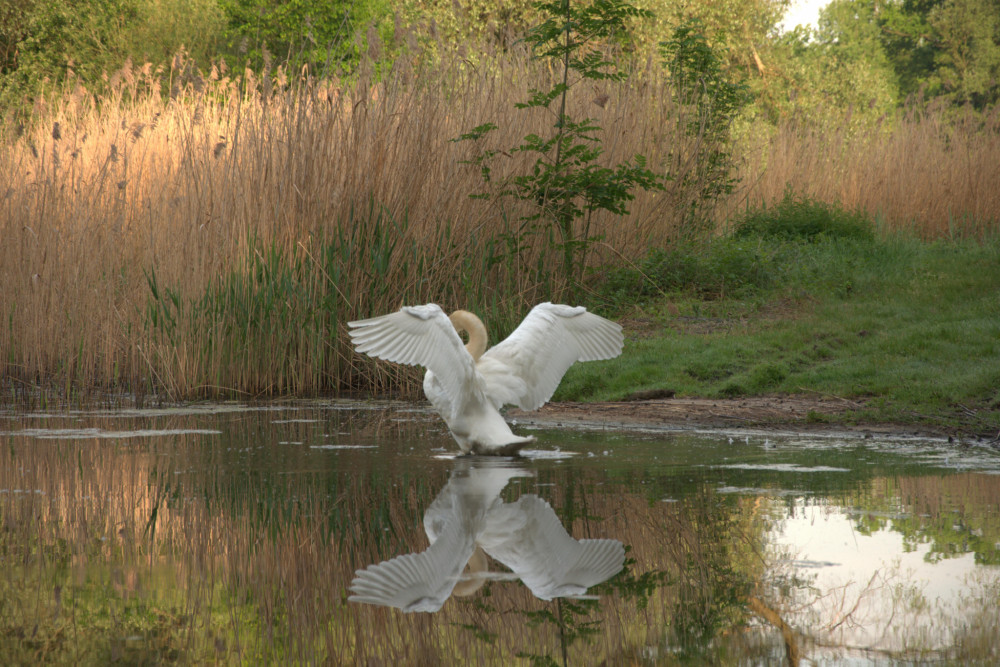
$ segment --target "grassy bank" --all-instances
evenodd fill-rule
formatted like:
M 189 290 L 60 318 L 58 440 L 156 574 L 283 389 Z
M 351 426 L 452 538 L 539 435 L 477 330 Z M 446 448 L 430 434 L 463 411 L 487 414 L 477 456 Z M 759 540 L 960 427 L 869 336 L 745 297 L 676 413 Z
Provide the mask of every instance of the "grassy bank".
M 147 68 L 125 70 L 110 78 L 106 97 L 95 98 L 76 86 L 38 104 L 34 127 L 4 127 L 0 136 L 0 285 L 0 401 L 31 407 L 51 401 L 87 403 L 112 395 L 143 401 L 149 395 L 181 400 L 208 397 L 253 398 L 349 391 L 416 390 L 415 373 L 357 357 L 348 345 L 344 321 L 430 301 L 477 311 L 487 321 L 494 339 L 509 332 L 534 302 L 563 299 L 558 250 L 541 230 L 519 227 L 521 201 L 501 209 L 489 201 L 468 197 L 484 188 L 479 172 L 465 161 L 473 148 L 449 140 L 486 121 L 497 122 L 496 146 L 508 146 L 551 125 L 551 118 L 513 107 L 532 87 L 545 88 L 553 75 L 514 52 L 471 69 L 459 63 L 432 74 L 400 68 L 381 77 L 293 86 L 215 70 L 203 77 L 181 62 L 163 77 Z M 570 101 L 572 115 L 597 119 L 607 166 L 641 153 L 652 167 L 671 176 L 664 191 L 638 193 L 627 216 L 595 215 L 588 230 L 601 239 L 593 244 L 589 289 L 607 290 L 602 281 L 619 267 L 642 266 L 649 247 L 687 254 L 695 264 L 751 252 L 793 266 L 796 252 L 817 264 L 815 281 L 845 275 L 832 245 L 825 263 L 805 249 L 761 236 L 726 241 L 724 231 L 749 208 L 774 207 L 786 186 L 858 209 L 877 221 L 876 241 L 906 232 L 917 239 L 991 238 L 1000 216 L 1000 142 L 996 118 L 957 119 L 935 111 L 892 119 L 870 132 L 851 130 L 850 120 L 820 132 L 794 126 L 749 128 L 730 148 L 742 166 L 742 185 L 716 208 L 692 204 L 705 189 L 696 157 L 705 154 L 704 137 L 691 132 L 694 111 L 676 103 L 665 78 L 653 72 L 595 91 L 577 86 Z M 778 276 L 749 301 L 670 296 L 686 316 L 731 307 L 753 314 L 799 278 Z M 742 377 L 736 365 L 730 392 L 788 389 Z M 514 155 L 494 165 L 494 179 L 524 171 L 529 165 Z M 685 288 L 678 295 L 710 292 L 711 276 L 705 286 Z M 957 252 L 991 252 L 970 242 Z M 784 361 L 791 379 L 801 364 Z M 806 310 L 786 309 L 799 322 Z M 779 298 L 804 305 L 792 292 Z
M 841 397 L 855 405 L 852 419 L 950 424 L 994 434 L 1000 427 L 1000 237 L 981 242 L 956 239 L 925 242 L 910 235 L 881 232 L 865 217 L 806 200 L 789 198 L 771 209 L 745 217 L 730 236 L 666 252 L 654 252 L 633 267 L 617 271 L 604 283 L 602 298 L 608 313 L 623 319 L 630 332 L 629 352 L 616 361 L 574 367 L 556 397 L 573 400 L 620 399 L 638 390 L 668 389 L 680 396 L 731 397 L 802 392 Z

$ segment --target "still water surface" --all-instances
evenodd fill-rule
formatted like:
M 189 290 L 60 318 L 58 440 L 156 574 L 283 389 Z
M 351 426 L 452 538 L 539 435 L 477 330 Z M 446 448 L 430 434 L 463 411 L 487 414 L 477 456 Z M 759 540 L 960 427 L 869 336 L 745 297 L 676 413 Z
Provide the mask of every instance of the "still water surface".
M 455 457 L 456 447 L 436 415 L 410 405 L 302 402 L 260 407 L 217 405 L 134 411 L 0 415 L 0 661 L 107 662 L 295 662 L 337 664 L 926 664 L 995 664 L 1000 658 L 1000 456 L 990 449 L 958 448 L 940 441 L 740 432 L 638 432 L 535 429 L 536 446 L 517 461 Z

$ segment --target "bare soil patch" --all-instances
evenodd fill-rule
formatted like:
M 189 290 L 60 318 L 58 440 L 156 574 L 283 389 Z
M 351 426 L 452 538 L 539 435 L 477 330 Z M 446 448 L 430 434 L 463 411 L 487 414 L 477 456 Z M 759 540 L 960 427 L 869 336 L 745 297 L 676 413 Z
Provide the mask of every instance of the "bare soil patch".
M 801 395 L 787 396 L 763 396 L 728 399 L 680 398 L 593 403 L 550 403 L 535 412 L 510 411 L 507 416 L 523 423 L 542 425 L 574 424 L 611 426 L 621 428 L 737 428 L 741 427 L 768 428 L 794 428 L 798 430 L 828 430 L 907 435 L 947 435 L 935 427 L 892 424 L 856 424 L 850 422 L 847 412 L 863 407 L 863 403 L 832 397 Z

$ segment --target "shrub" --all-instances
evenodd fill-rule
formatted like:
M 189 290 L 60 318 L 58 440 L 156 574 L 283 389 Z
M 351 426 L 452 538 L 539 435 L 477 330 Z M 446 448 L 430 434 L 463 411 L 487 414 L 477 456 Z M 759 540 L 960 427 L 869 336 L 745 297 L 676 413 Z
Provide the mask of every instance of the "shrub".
M 659 248 L 651 250 L 647 256 L 633 265 L 614 269 L 609 272 L 598 293 L 607 300 L 625 306 L 669 292 L 690 292 L 702 298 L 714 299 L 724 296 L 745 297 L 776 283 L 780 266 L 774 260 L 779 248 L 767 248 L 756 240 L 723 238 L 704 242 L 686 242 L 672 248 Z
M 746 238 L 754 236 L 767 237 L 789 240 L 800 240 L 813 241 L 832 238 L 863 240 L 874 240 L 874 231 L 868 218 L 862 212 L 847 212 L 837 205 L 817 201 L 788 192 L 780 202 L 769 210 L 766 206 L 749 213 L 741 220 L 735 223 L 734 238 Z

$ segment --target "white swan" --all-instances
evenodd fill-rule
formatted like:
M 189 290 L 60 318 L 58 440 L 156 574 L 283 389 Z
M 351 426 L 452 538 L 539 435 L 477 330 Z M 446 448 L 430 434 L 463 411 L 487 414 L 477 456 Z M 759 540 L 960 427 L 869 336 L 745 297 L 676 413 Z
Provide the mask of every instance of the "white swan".
M 393 362 L 427 367 L 423 385 L 426 396 L 444 419 L 463 453 L 512 455 L 535 438 L 515 436 L 498 410 L 505 404 L 513 404 L 525 410 L 536 410 L 549 400 L 569 367 L 575 362 L 614 358 L 619 355 L 623 347 L 622 329 L 619 325 L 587 311 L 585 307 L 574 307 L 546 302 L 536 305 L 508 338 L 487 351 L 487 333 L 482 321 L 471 312 L 456 310 L 449 318 L 437 304 L 407 306 L 395 313 L 364 320 L 349 322 L 350 334 L 357 351 Z M 469 336 L 469 341 L 464 347 L 458 332 L 465 330 Z
M 489 510 L 498 501 L 500 494 L 511 478 L 531 475 L 520 468 L 502 466 L 480 469 L 459 464 L 453 472 L 448 482 L 424 513 L 424 528 L 431 545 L 424 552 L 405 554 L 356 572 L 350 587 L 352 593 L 348 601 L 395 607 L 405 612 L 437 612 L 452 594 L 467 595 L 478 589 L 486 580 L 475 575 L 486 570 L 486 558 L 475 542 Z M 463 579 L 462 572 L 468 563 L 473 577 Z
M 463 459 L 453 472 L 448 482 L 425 512 L 423 526 L 431 544 L 426 551 L 402 555 L 357 571 L 351 584 L 349 601 L 395 607 L 405 612 L 438 612 L 450 595 L 470 595 L 489 579 L 521 579 L 536 597 L 545 600 L 561 597 L 585 597 L 588 588 L 613 577 L 624 565 L 624 547 L 620 541 L 609 539 L 576 539 L 570 536 L 549 504 L 536 495 L 525 495 L 513 503 L 504 503 L 499 495 L 510 479 L 532 474 L 520 468 L 486 464 L 482 458 L 472 465 L 462 465 L 470 459 Z M 514 576 L 487 572 L 486 553 L 513 570 Z M 461 574 L 468 562 L 469 574 Z

